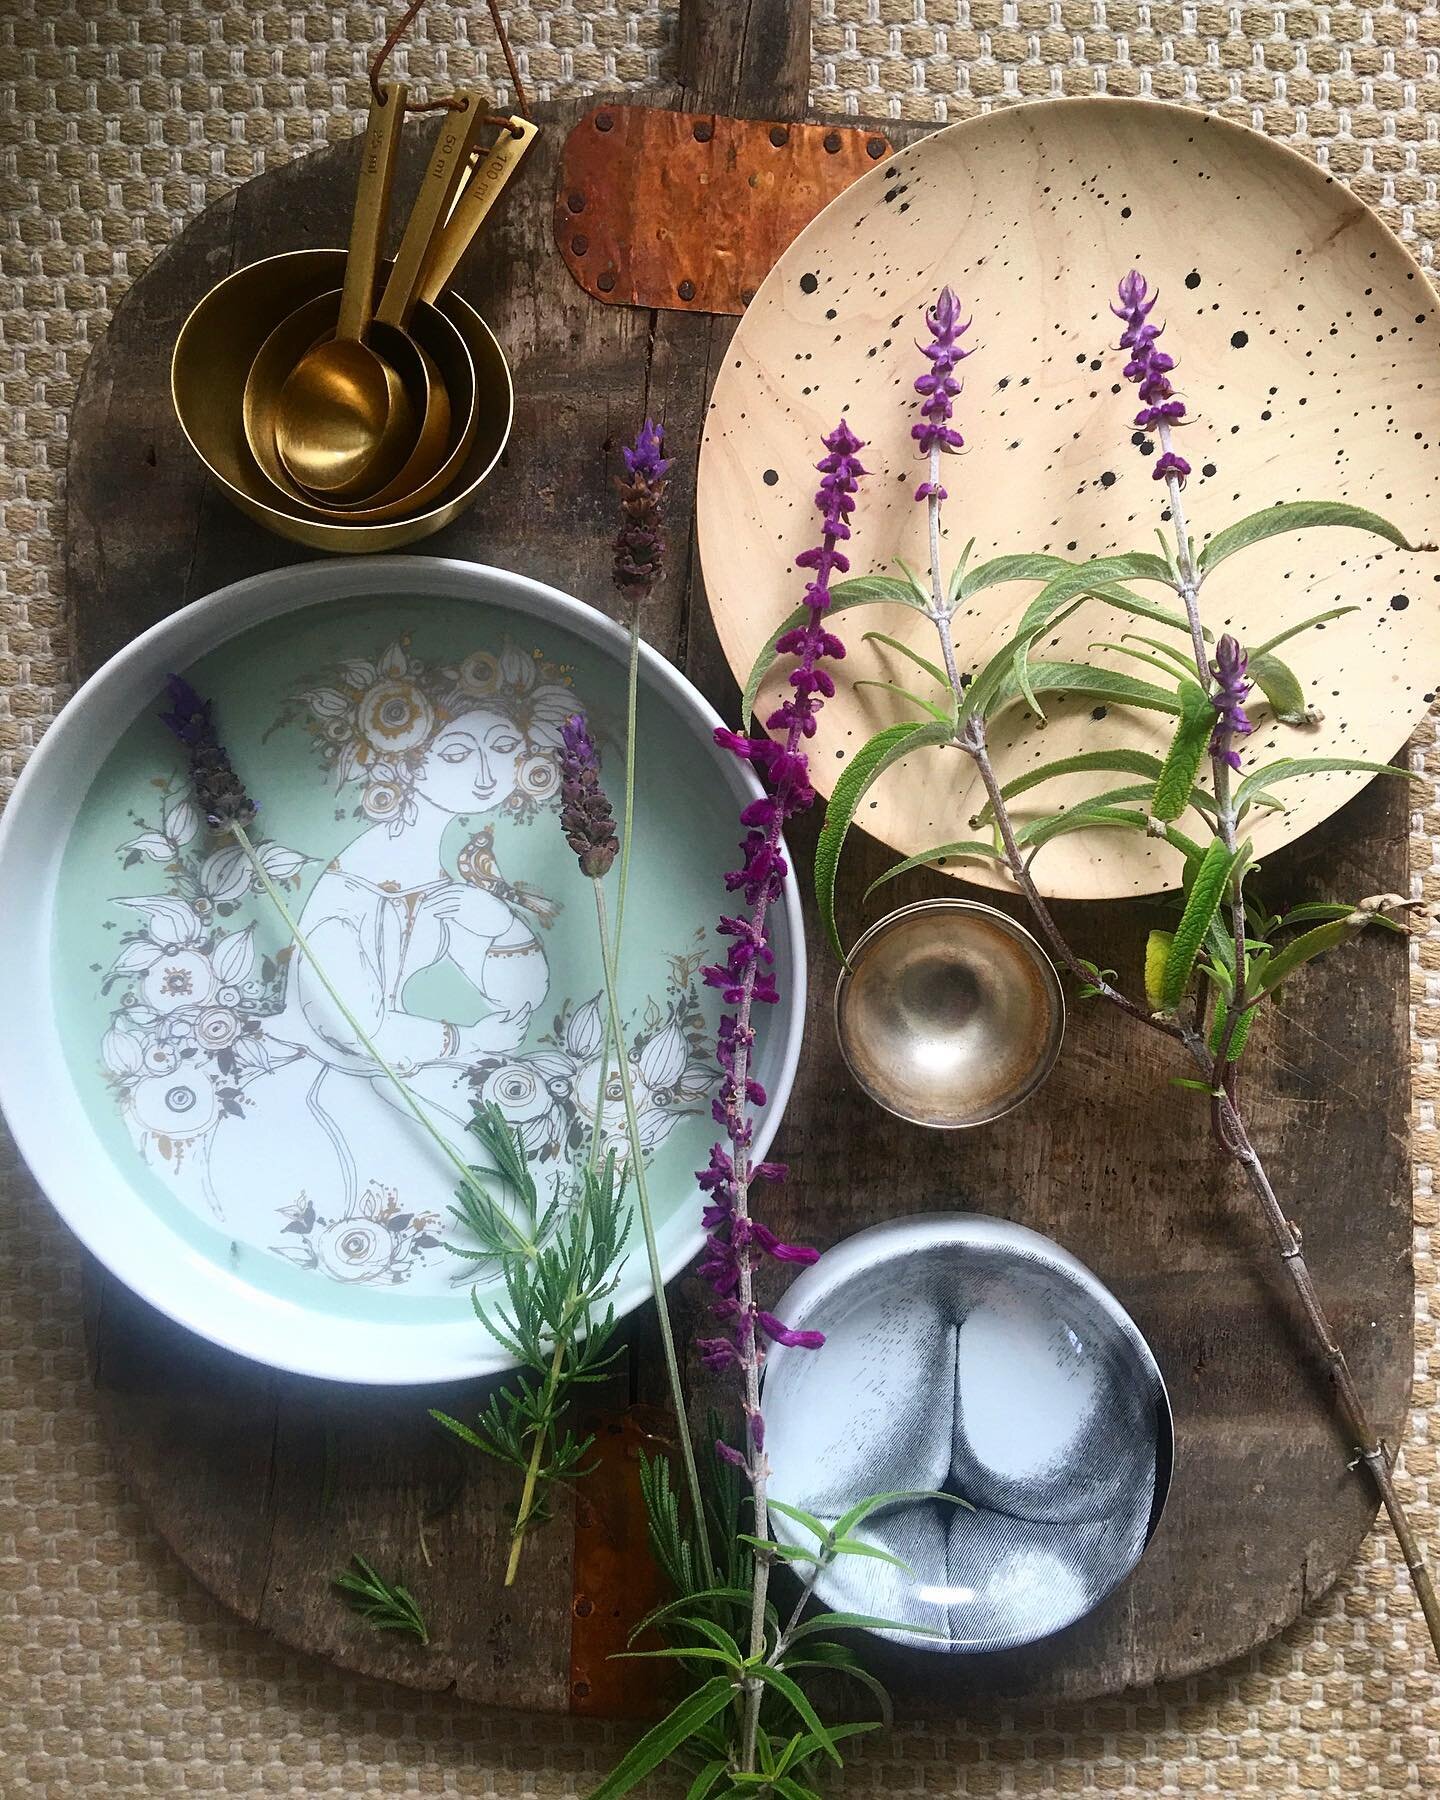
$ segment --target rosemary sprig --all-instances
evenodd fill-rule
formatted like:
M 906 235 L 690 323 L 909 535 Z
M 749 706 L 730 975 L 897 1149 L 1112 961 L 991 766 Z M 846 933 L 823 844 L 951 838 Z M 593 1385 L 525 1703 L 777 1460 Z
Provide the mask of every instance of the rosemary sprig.
M 475 1239 L 478 1248 L 449 1244 L 455 1254 L 498 1266 L 507 1300 L 487 1308 L 472 1288 L 472 1306 L 490 1336 L 513 1357 L 521 1372 L 491 1397 L 472 1427 L 434 1408 L 430 1416 L 460 1440 L 518 1471 L 523 1484 L 511 1533 L 504 1585 L 514 1583 L 528 1527 L 549 1517 L 551 1490 L 584 1474 L 593 1435 L 577 1437 L 566 1419 L 578 1387 L 604 1379 L 620 1352 L 612 1343 L 617 1323 L 610 1299 L 619 1283 L 630 1212 L 624 1201 L 625 1178 L 612 1151 L 598 1166 L 589 1162 L 576 1173 L 574 1203 L 566 1210 L 557 1197 L 542 1204 L 523 1142 L 496 1105 L 478 1106 L 470 1125 L 503 1186 L 509 1206 L 492 1194 L 480 1169 L 459 1189 L 451 1213 Z
M 395 1631 L 412 1636 L 424 1647 L 430 1642 L 427 1626 L 415 1598 L 403 1584 L 387 1582 L 360 1553 L 353 1553 L 351 1567 L 333 1576 L 333 1585 L 340 1590 L 350 1607 L 376 1631 Z

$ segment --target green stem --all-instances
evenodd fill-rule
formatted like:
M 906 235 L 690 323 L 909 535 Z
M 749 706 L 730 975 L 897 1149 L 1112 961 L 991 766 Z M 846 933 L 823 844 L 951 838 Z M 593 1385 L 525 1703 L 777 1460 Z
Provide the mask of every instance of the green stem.
M 618 965 L 622 941 L 634 823 L 636 776 L 636 757 L 640 636 L 639 622 L 640 604 L 637 598 L 632 608 L 629 645 L 624 793 L 621 841 L 614 939 L 615 960 Z
M 639 605 L 637 600 L 631 615 L 628 673 L 624 800 L 615 930 L 615 958 L 617 970 L 627 890 L 634 815 L 639 649 Z M 537 1426 L 514 1528 L 504 1585 L 514 1584 L 545 1443 L 545 1430 Z M 589 1162 L 592 1169 L 598 1167 L 604 1126 L 604 1109 L 613 1028 L 608 1014 L 603 1026 Z M 557 1340 L 543 1391 L 547 1416 L 557 1390 L 564 1353 L 564 1342 Z M 577 1234 L 584 1227 L 589 1189 L 583 1185 L 577 1211 Z M 571 1299 L 579 1278 L 572 1274 Z
M 534 1442 L 512 1531 L 509 1554 L 504 1579 L 504 1587 L 512 1586 L 516 1578 L 539 1475 L 540 1466 L 553 1415 L 554 1400 L 558 1388 L 565 1347 L 564 1338 L 557 1338 L 549 1367 L 546 1372 L 543 1396 L 544 1416 L 534 1427 Z M 586 1204 L 582 1193 L 581 1205 Z
M 623 1094 L 630 1144 L 631 1172 L 635 1182 L 672 1401 L 675 1409 L 680 1449 L 690 1495 L 693 1518 L 707 1586 L 716 1586 L 716 1575 L 710 1547 L 700 1481 L 690 1434 L 684 1393 L 670 1318 L 647 1184 L 638 1117 L 624 1047 L 623 1027 L 619 1009 L 618 985 L 602 882 L 599 878 L 592 880 L 611 1031 L 618 1053 L 618 1069 Z

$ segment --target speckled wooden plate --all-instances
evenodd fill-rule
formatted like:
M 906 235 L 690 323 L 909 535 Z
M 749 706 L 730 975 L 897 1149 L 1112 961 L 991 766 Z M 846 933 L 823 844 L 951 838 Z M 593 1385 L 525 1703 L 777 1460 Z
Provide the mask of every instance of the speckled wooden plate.
M 792 557 L 813 538 L 812 490 L 820 437 L 843 411 L 870 447 L 851 560 L 856 573 L 884 570 L 895 555 L 927 567 L 924 511 L 912 498 L 921 471 L 910 440 L 922 310 L 947 281 L 975 318 L 957 418 L 968 448 L 947 467 L 947 566 L 972 535 L 976 559 L 1029 549 L 1078 558 L 1154 548 L 1164 495 L 1151 478 L 1154 446 L 1132 430 L 1135 391 L 1123 382 L 1109 302 L 1118 278 L 1135 265 L 1157 286 L 1190 422 L 1179 445 L 1195 469 L 1186 496 L 1197 540 L 1272 502 L 1314 497 L 1363 504 L 1393 520 L 1415 541 L 1436 536 L 1440 464 L 1440 310 L 1421 270 L 1367 208 L 1298 155 L 1236 125 L 1151 101 L 1074 100 L 1024 106 L 950 128 L 897 153 L 820 213 L 779 262 L 742 321 L 714 393 L 700 469 L 698 529 L 707 589 L 725 653 L 742 682 L 770 632 L 800 598 Z M 1293 641 L 1283 652 L 1326 717 L 1315 727 L 1283 726 L 1260 704 L 1246 764 L 1307 752 L 1382 760 L 1398 751 L 1440 680 L 1440 562 L 1345 528 L 1281 535 L 1222 564 L 1204 588 L 1206 623 L 1258 643 L 1313 612 L 1343 603 L 1360 610 Z M 899 605 L 842 616 L 847 678 L 824 718 L 813 761 L 824 792 L 873 731 L 911 713 L 883 690 L 852 687 L 861 675 L 911 683 L 912 665 L 860 636 L 880 629 L 934 656 L 933 627 Z M 915 763 L 889 771 L 863 803 L 858 822 L 904 855 L 965 835 L 975 801 L 968 765 L 956 756 L 918 776 Z M 1164 845 L 1112 830 L 1057 839 L 1035 865 L 1051 894 L 1095 899 L 1176 886 L 1180 859 Z M 1066 700 L 1050 706 L 1043 733 L 1016 707 L 993 730 L 1001 774 L 1116 740 L 1163 751 L 1169 718 Z M 1258 816 L 1252 834 L 1260 854 L 1313 828 L 1364 784 L 1364 775 L 1330 774 L 1287 785 L 1288 811 Z M 958 621 L 963 664 L 974 669 L 996 646 L 1037 585 L 1010 583 L 979 594 Z M 1091 602 L 1042 645 L 1057 660 L 1099 660 L 1087 646 L 1127 628 L 1120 615 Z M 1047 800 L 1068 804 L 1115 781 L 1094 774 L 1050 785 Z M 988 867 L 969 862 L 958 873 L 991 882 Z

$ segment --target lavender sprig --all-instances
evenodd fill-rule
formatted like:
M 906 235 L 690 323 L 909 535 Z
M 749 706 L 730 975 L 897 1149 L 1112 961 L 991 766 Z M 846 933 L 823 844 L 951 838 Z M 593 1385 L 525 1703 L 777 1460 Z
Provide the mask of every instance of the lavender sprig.
M 190 683 L 174 673 L 165 678 L 170 706 L 160 717 L 187 749 L 190 763 L 190 778 L 198 806 L 212 829 L 249 825 L 257 815 L 258 808 L 240 781 L 216 732 L 211 701 L 200 696 Z
M 600 783 L 598 754 L 583 716 L 574 715 L 563 724 L 562 733 L 560 823 L 571 849 L 577 853 L 581 872 L 591 880 L 607 875 L 620 848 L 611 804 Z
M 607 1007 L 609 1039 L 617 1049 L 617 1074 L 622 1093 L 630 1151 L 628 1173 L 635 1185 L 682 1460 L 684 1464 L 701 1558 L 709 1583 L 714 1585 L 714 1564 L 707 1534 L 701 1486 L 688 1424 L 683 1385 L 669 1312 L 645 1165 L 645 1155 L 628 1058 L 624 1051 L 624 1028 L 620 1010 L 617 954 L 610 930 L 603 881 L 615 861 L 614 817 L 601 781 L 598 752 L 583 715 L 573 715 L 564 726 L 566 790 L 584 798 L 572 814 L 568 802 L 561 819 L 568 839 L 592 888 Z M 603 1114 L 604 1085 L 597 1094 L 597 1122 Z
M 698 1178 L 708 1197 L 704 1218 L 709 1238 L 701 1267 L 715 1294 L 713 1310 L 725 1334 L 700 1342 L 701 1355 L 711 1368 L 734 1368 L 740 1372 L 745 1425 L 743 1449 L 717 1444 L 721 1454 L 746 1470 L 752 1489 L 755 1536 L 769 1537 L 768 1475 L 759 1391 L 766 1342 L 809 1349 L 824 1343 L 819 1332 L 792 1330 L 755 1300 L 754 1277 L 762 1256 L 800 1264 L 816 1260 L 811 1248 L 783 1243 L 750 1213 L 750 1191 L 753 1180 L 780 1181 L 786 1173 L 781 1163 L 752 1164 L 753 1122 L 749 1108 L 765 1104 L 766 1092 L 751 1072 L 755 1035 L 753 1007 L 778 1001 L 768 926 L 769 907 L 781 896 L 788 871 L 780 836 L 786 822 L 814 803 L 804 743 L 816 732 L 816 714 L 835 688 L 822 663 L 842 659 L 845 647 L 826 625 L 832 577 L 850 568 L 841 544 L 851 536 L 849 522 L 863 469 L 857 457 L 862 444 L 843 419 L 827 437 L 816 504 L 823 518 L 822 543 L 798 556 L 795 565 L 811 574 L 804 596 L 807 620 L 780 638 L 778 652 L 798 659 L 789 676 L 790 694 L 764 723 L 782 738 L 744 736 L 719 728 L 715 741 L 752 765 L 767 791 L 741 812 L 743 865 L 726 876 L 726 888 L 743 896 L 746 913 L 722 918 L 719 929 L 731 942 L 725 962 L 705 969 L 704 978 L 731 1007 L 718 1028 L 717 1055 L 725 1075 L 712 1112 L 725 1133 Z M 749 1651 L 753 1659 L 763 1654 L 770 1559 L 762 1553 L 754 1558 Z M 744 1768 L 753 1771 L 763 1683 L 747 1677 L 743 1730 Z
M 628 478 L 616 478 L 623 520 L 614 547 L 613 581 L 630 606 L 625 765 L 621 867 L 616 907 L 615 937 L 617 958 L 622 940 L 633 832 L 635 796 L 640 622 L 642 607 L 663 575 L 665 549 L 664 504 L 671 461 L 664 456 L 663 430 L 647 417 L 632 445 L 621 448 Z M 602 1046 L 602 1075 L 609 1045 Z

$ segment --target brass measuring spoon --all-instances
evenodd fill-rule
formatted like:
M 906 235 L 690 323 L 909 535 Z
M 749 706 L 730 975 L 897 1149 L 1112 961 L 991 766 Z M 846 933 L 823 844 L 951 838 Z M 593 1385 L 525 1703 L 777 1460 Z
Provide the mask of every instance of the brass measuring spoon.
M 406 330 L 437 229 L 447 215 L 484 122 L 479 96 L 470 93 L 459 108 L 442 114 L 438 136 L 365 344 L 349 347 L 347 367 L 331 385 L 317 412 L 305 407 L 313 392 L 307 384 L 291 389 L 291 378 L 280 388 L 274 415 L 274 448 L 289 477 L 302 487 L 308 486 L 290 454 L 317 421 L 344 415 L 347 475 L 342 491 L 310 491 L 321 505 L 374 495 L 396 482 L 416 487 L 444 457 L 450 426 L 449 395 L 434 361 Z M 366 410 L 353 404 L 361 396 L 349 376 L 357 351 L 381 371 L 381 380 L 365 385 Z M 391 407 L 385 369 L 398 373 L 406 403 Z M 263 349 L 255 367 L 270 366 Z
M 418 434 L 414 408 L 397 368 L 365 346 L 372 319 L 375 282 L 405 112 L 407 86 L 391 82 L 381 99 L 371 99 L 335 336 L 308 349 L 285 380 L 278 397 L 274 425 L 276 449 L 286 473 L 300 487 L 322 498 L 348 499 L 372 484 L 377 442 L 383 435 L 404 450 Z
M 512 117 L 491 149 L 477 160 L 434 243 L 415 297 L 428 339 L 435 345 L 437 360 L 444 361 L 440 348 L 446 344 L 445 319 L 434 310 L 436 302 L 537 135 L 537 127 L 519 116 Z M 372 522 L 389 518 L 429 502 L 448 487 L 464 463 L 481 422 L 482 410 L 510 404 L 510 393 L 482 392 L 472 364 L 466 364 L 464 383 L 452 354 L 451 366 L 441 368 L 451 400 L 451 428 L 442 457 L 417 486 L 414 458 L 393 482 L 366 501 L 335 509 L 352 522 Z

